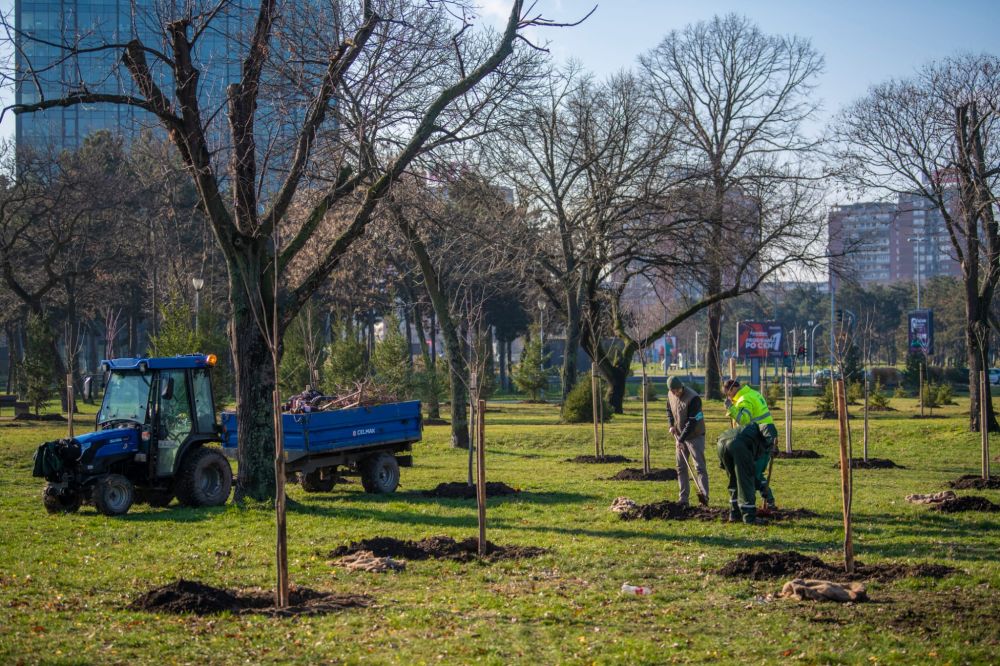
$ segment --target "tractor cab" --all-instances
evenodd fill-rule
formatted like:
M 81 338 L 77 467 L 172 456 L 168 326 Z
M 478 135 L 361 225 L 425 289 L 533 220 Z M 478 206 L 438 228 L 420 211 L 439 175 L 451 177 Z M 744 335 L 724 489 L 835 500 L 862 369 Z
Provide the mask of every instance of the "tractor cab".
M 144 501 L 152 505 L 165 506 L 175 497 L 183 504 L 191 506 L 213 506 L 225 503 L 232 484 L 232 469 L 218 445 L 221 433 L 217 425 L 210 372 L 216 361 L 215 355 L 193 354 L 158 358 L 120 358 L 101 362 L 107 377 L 105 396 L 96 418 L 96 431 L 67 439 L 42 444 L 36 453 L 33 474 L 48 480 L 43 499 L 49 512 L 76 511 L 82 502 L 91 501 L 102 514 L 119 515 L 127 512 L 133 501 Z
M 134 428 L 141 433 L 137 462 L 147 462 L 150 478 L 173 476 L 179 455 L 195 443 L 218 440 L 218 434 L 210 373 L 216 359 L 214 355 L 197 354 L 162 358 L 123 358 L 104 361 L 102 365 L 108 374 L 107 386 L 103 402 L 96 419 L 97 431 L 118 428 Z

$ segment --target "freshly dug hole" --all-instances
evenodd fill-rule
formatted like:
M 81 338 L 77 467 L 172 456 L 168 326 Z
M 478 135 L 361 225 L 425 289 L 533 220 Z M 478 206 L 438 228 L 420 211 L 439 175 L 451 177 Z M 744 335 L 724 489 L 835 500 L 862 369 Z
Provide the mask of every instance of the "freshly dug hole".
M 851 468 L 856 469 L 906 469 L 905 467 L 897 464 L 893 461 L 888 459 L 874 458 L 870 458 L 866 461 L 862 458 L 851 458 Z M 834 468 L 839 468 L 841 463 L 838 462 L 833 465 Z
M 991 476 L 987 479 L 983 479 L 980 475 L 964 475 L 948 484 L 951 488 L 958 489 L 974 489 L 978 490 L 991 489 L 1000 489 L 1000 477 L 996 476 Z
M 866 565 L 860 562 L 855 561 L 855 572 L 851 574 L 845 573 L 843 565 L 831 565 L 815 557 L 803 555 L 794 551 L 743 553 L 717 571 L 719 575 L 732 578 L 745 578 L 753 580 L 762 580 L 778 578 L 806 578 L 839 581 L 875 580 L 885 582 L 901 578 L 922 576 L 939 578 L 955 573 L 956 569 L 944 565 L 932 564 L 922 564 L 912 565 L 900 564 Z
M 962 496 L 932 505 L 931 509 L 947 513 L 972 511 L 981 512 L 995 512 L 1000 511 L 1000 505 L 995 504 L 985 497 L 977 496 Z
M 617 463 L 622 464 L 634 462 L 633 460 L 621 455 L 607 455 L 603 456 L 587 455 L 581 455 L 570 459 L 566 459 L 565 462 L 588 464 L 596 464 Z
M 650 474 L 645 474 L 642 469 L 630 468 L 626 468 L 615 475 L 601 480 L 638 481 L 665 481 L 676 480 L 678 477 L 676 469 L 651 469 Z
M 330 558 L 342 557 L 360 551 L 371 551 L 376 557 L 398 557 L 412 560 L 443 559 L 466 562 L 478 559 L 478 539 L 469 538 L 459 542 L 448 536 L 432 536 L 419 541 L 406 541 L 388 537 L 376 537 L 352 543 L 348 546 L 341 546 L 325 555 Z M 530 546 L 500 546 L 487 541 L 485 559 L 492 561 L 533 557 L 543 554 L 546 549 Z
M 815 459 L 823 457 L 818 452 L 811 450 L 794 450 L 790 453 L 780 450 L 774 455 L 775 458 L 794 459 Z
M 449 482 L 439 484 L 435 489 L 422 492 L 425 497 L 432 497 L 454 499 L 474 499 L 476 495 L 476 486 L 461 482 Z M 521 491 L 501 482 L 486 482 L 486 497 L 491 497 L 511 495 Z
M 208 615 L 230 612 L 237 614 L 257 614 L 279 616 L 326 614 L 350 608 L 368 607 L 372 602 L 372 598 L 365 595 L 341 595 L 318 591 L 302 587 L 290 587 L 289 607 L 281 609 L 274 608 L 274 592 L 260 589 L 242 590 L 230 590 L 214 587 L 195 581 L 181 579 L 167 585 L 152 589 L 131 602 L 128 606 L 128 610 L 160 613 Z

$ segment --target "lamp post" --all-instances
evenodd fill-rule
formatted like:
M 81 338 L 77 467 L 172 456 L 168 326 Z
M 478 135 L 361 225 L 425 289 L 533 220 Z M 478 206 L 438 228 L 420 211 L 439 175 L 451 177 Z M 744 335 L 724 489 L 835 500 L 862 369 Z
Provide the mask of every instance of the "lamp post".
M 916 278 L 917 294 L 916 298 L 917 304 L 916 306 L 918 310 L 921 309 L 921 261 L 920 263 L 922 244 L 928 239 L 925 237 L 908 237 L 906 241 L 915 243 L 916 257 Z
M 199 334 L 199 325 L 200 303 L 200 292 L 204 285 L 204 279 L 197 277 L 192 278 L 192 282 L 195 292 L 195 332 L 196 338 Z
M 822 325 L 822 322 L 813 325 L 813 320 L 808 321 L 808 325 L 812 327 L 810 335 L 809 347 L 810 365 L 810 384 L 813 379 L 815 356 L 815 335 L 816 329 Z

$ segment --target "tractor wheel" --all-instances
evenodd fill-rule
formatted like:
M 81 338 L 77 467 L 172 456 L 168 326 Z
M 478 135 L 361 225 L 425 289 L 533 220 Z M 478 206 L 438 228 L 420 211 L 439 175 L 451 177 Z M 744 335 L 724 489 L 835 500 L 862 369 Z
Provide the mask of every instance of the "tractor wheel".
M 400 477 L 399 467 L 395 457 L 387 453 L 378 453 L 367 458 L 362 462 L 361 477 L 362 485 L 367 493 L 385 494 L 394 492 L 398 486 Z
M 155 508 L 160 508 L 167 507 L 174 498 L 174 493 L 172 489 L 147 489 L 149 488 L 137 492 L 138 497 L 137 501 L 141 503 L 146 503 Z
M 80 493 L 78 492 L 53 488 L 51 484 L 47 484 L 44 489 L 43 494 L 43 503 L 47 512 L 51 514 L 64 513 L 74 513 L 78 511 L 82 503 L 82 499 Z
M 304 491 L 311 493 L 329 492 L 333 489 L 335 484 L 336 466 L 315 470 L 311 472 L 299 475 L 300 484 Z
M 117 516 L 126 514 L 135 500 L 135 490 L 133 484 L 125 477 L 119 474 L 110 474 L 98 480 L 93 489 L 93 502 L 99 513 L 108 516 Z
M 217 448 L 203 447 L 193 450 L 186 456 L 175 484 L 177 498 L 183 504 L 190 506 L 217 506 L 225 504 L 229 497 L 232 485 L 232 472 L 229 462 Z

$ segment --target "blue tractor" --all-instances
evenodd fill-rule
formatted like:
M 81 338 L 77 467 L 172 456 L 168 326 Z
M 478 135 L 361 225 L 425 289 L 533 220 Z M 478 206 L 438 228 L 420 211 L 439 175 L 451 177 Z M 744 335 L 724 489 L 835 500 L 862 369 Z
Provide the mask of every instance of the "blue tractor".
M 91 502 L 101 514 L 111 516 L 124 515 L 136 501 L 164 507 L 176 497 L 182 505 L 213 506 L 225 504 L 232 488 L 232 470 L 219 445 L 221 432 L 216 420 L 210 371 L 217 361 L 214 355 L 195 354 L 163 358 L 124 358 L 102 361 L 102 368 L 108 375 L 106 390 L 94 432 L 43 444 L 36 451 L 33 475 L 47 479 L 43 497 L 44 505 L 50 513 L 76 512 L 84 502 Z

